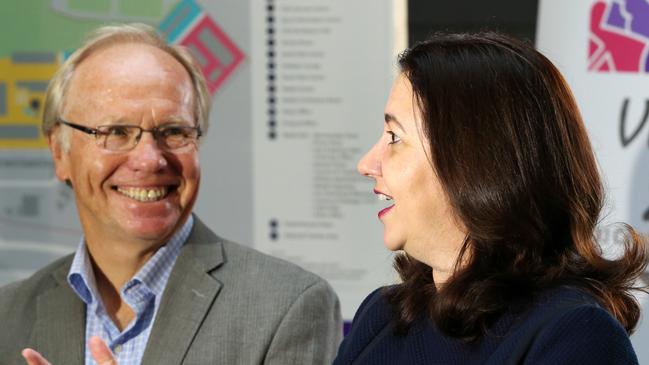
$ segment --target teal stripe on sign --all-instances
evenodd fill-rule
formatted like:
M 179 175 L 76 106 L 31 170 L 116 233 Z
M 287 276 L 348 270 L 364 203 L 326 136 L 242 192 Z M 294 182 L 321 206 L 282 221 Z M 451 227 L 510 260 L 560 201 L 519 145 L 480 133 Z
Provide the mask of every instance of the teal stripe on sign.
M 173 43 L 177 40 L 184 31 L 188 28 L 192 21 L 198 17 L 202 11 L 199 5 L 193 0 L 184 0 L 179 3 L 161 23 L 159 26 L 160 31 L 165 35 L 168 42 Z
M 39 127 L 35 126 L 15 125 L 0 125 L 0 139 L 35 139 L 39 137 Z

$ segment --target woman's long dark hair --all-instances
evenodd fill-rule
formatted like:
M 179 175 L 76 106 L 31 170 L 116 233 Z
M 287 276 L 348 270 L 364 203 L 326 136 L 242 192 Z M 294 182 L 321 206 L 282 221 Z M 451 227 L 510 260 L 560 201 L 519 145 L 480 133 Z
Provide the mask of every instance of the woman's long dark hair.
M 594 233 L 603 204 L 604 194 L 599 172 L 583 122 L 570 89 L 554 65 L 530 45 L 496 33 L 438 34 L 404 52 L 398 60 L 401 70 L 411 83 L 422 117 L 422 129 L 430 144 L 431 164 L 440 180 L 455 213 L 469 233 L 457 262 L 455 272 L 445 284 L 436 287 L 431 268 L 406 255 L 398 255 L 394 264 L 404 282 L 385 293 L 397 315 L 397 329 L 403 331 L 424 313 L 447 335 L 468 340 L 480 338 L 494 321 L 505 312 L 509 303 L 530 298 L 539 291 L 561 285 L 572 285 L 590 293 L 631 333 L 639 319 L 639 305 L 630 291 L 647 289 L 633 285 L 647 265 L 646 240 L 627 225 L 623 255 L 614 260 L 604 258 Z

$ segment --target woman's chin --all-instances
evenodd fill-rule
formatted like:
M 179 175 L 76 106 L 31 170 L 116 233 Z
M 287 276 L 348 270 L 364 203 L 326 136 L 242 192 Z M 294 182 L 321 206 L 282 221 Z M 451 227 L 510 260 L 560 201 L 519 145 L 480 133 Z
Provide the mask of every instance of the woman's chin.
M 396 239 L 392 239 L 386 235 L 384 238 L 384 244 L 387 249 L 391 251 L 399 251 L 404 249 L 405 242 Z

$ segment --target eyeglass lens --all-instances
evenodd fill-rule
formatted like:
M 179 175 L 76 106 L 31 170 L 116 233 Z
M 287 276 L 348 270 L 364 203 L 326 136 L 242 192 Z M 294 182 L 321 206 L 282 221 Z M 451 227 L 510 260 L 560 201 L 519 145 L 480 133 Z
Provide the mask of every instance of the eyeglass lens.
M 151 132 L 161 148 L 172 150 L 180 148 L 196 141 L 199 135 L 198 129 L 193 127 L 183 126 L 165 126 L 148 131 L 143 130 L 140 126 L 132 126 L 113 125 L 109 126 L 101 126 L 97 128 L 98 132 L 98 139 L 101 145 L 108 150 L 117 151 L 129 150 L 135 147 L 139 141 L 143 132 Z

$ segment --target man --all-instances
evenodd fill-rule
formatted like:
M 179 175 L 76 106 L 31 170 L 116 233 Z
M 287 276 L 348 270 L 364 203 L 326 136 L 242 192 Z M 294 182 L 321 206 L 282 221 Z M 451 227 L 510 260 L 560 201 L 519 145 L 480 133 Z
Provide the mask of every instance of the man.
M 46 100 L 42 129 L 48 137 L 57 177 L 72 186 L 84 235 L 77 252 L 50 265 L 28 279 L 0 289 L 0 364 L 45 364 L 64 365 L 89 363 L 153 364 L 330 364 L 341 336 L 339 305 L 336 295 L 324 280 L 291 264 L 219 238 L 191 213 L 199 187 L 198 138 L 207 131 L 209 98 L 200 72 L 184 50 L 168 46 L 148 25 L 126 25 L 100 28 L 91 40 L 67 60 L 51 82 Z

